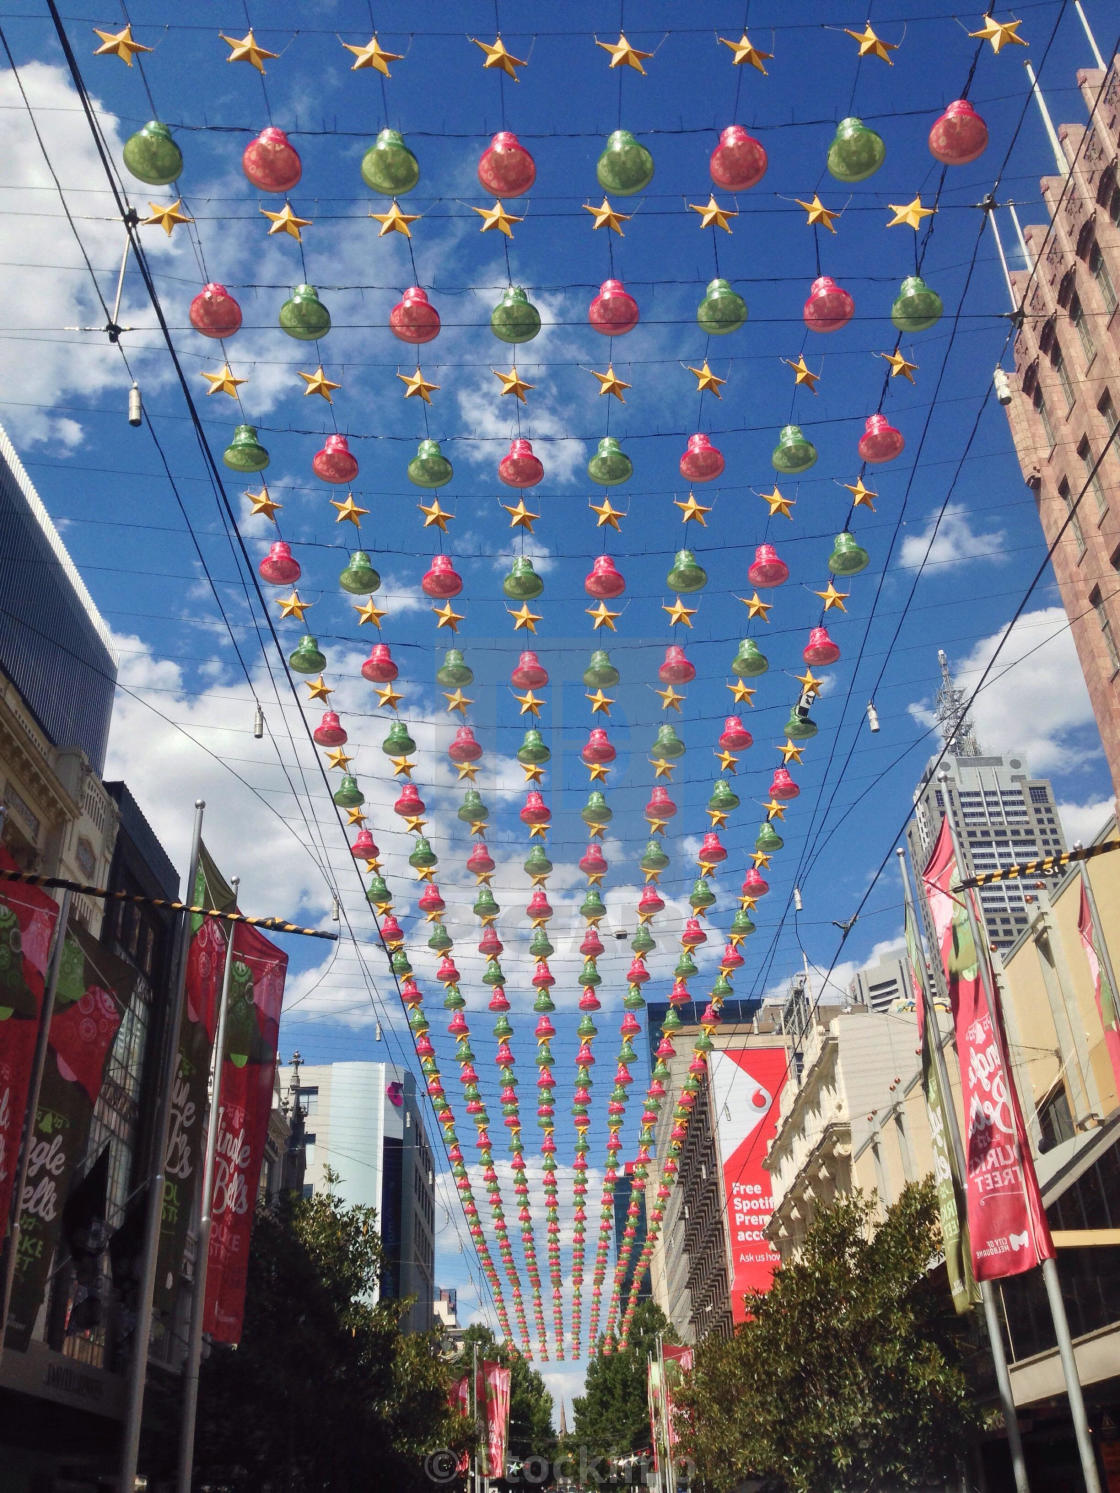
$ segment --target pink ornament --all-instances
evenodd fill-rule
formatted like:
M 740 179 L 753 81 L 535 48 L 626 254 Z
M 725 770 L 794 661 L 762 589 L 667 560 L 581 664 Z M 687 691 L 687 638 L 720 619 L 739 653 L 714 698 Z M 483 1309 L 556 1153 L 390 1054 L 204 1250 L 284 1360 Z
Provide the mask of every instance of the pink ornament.
M 359 468 L 358 463 L 350 451 L 346 437 L 340 434 L 331 434 L 326 436 L 323 447 L 312 460 L 313 471 L 321 480 L 334 484 L 346 484 L 352 482 L 357 475 Z
M 195 330 L 212 339 L 224 339 L 235 334 L 242 325 L 242 313 L 238 303 L 221 284 L 210 281 L 192 301 L 189 310 L 189 319 Z
M 905 442 L 901 432 L 894 428 L 880 412 L 867 417 L 864 434 L 858 443 L 858 452 L 861 459 L 869 463 L 883 463 L 896 458 L 904 448 Z
M 475 762 L 479 760 L 483 754 L 483 749 L 474 736 L 472 728 L 468 725 L 462 725 L 456 731 L 454 739 L 448 749 L 448 756 L 453 763 Z
M 296 186 L 301 179 L 302 169 L 300 157 L 282 130 L 273 126 L 267 126 L 246 146 L 242 159 L 242 166 L 247 179 L 261 191 L 272 193 L 286 193 Z
M 811 629 L 809 641 L 803 650 L 803 659 L 807 665 L 825 666 L 833 664 L 839 659 L 841 650 L 831 638 L 826 628 L 821 626 Z
M 281 539 L 272 543 L 268 554 L 260 563 L 258 568 L 261 578 L 270 585 L 286 585 L 293 584 L 299 580 L 302 572 L 299 562 L 292 556 L 289 544 Z
M 769 885 L 757 868 L 751 867 L 746 872 L 741 888 L 744 895 L 759 898 L 769 892 Z
M 462 579 L 453 567 L 451 557 L 444 554 L 438 554 L 432 558 L 431 566 L 421 581 L 422 590 L 430 597 L 443 600 L 455 597 L 462 591 L 463 585 Z
M 740 718 L 732 716 L 725 718 L 724 728 L 718 740 L 721 749 L 732 751 L 744 750 L 750 747 L 754 741 L 751 733 L 744 727 Z
M 536 689 L 546 686 L 549 678 L 548 671 L 542 666 L 536 653 L 530 649 L 521 653 L 518 663 L 511 674 L 511 684 L 518 689 Z
M 607 871 L 608 865 L 600 845 L 596 842 L 592 842 L 578 863 L 579 868 L 584 875 L 602 875 Z
M 651 796 L 645 807 L 645 814 L 647 818 L 666 820 L 672 818 L 677 812 L 677 805 L 670 797 L 667 789 L 663 786 L 654 786 L 651 791 Z
M 581 751 L 581 757 L 585 764 L 609 763 L 615 760 L 616 750 L 610 742 L 606 730 L 602 728 L 592 728 L 589 733 L 588 741 Z
M 707 941 L 707 936 L 700 924 L 698 918 L 691 917 L 686 920 L 684 929 L 681 935 L 681 945 L 687 948 L 699 947 Z
M 425 805 L 415 784 L 405 783 L 402 788 L 401 792 L 393 805 L 394 812 L 403 818 L 410 817 L 424 813 Z
M 419 285 L 407 288 L 400 301 L 392 308 L 389 318 L 390 331 L 401 340 L 411 344 L 422 344 L 433 340 L 440 332 L 440 319 L 437 311 L 429 302 L 426 292 Z
M 499 463 L 498 472 L 499 479 L 507 485 L 517 488 L 529 488 L 539 483 L 544 476 L 543 465 L 533 452 L 530 440 L 517 438 L 511 441 L 509 452 Z
M 770 797 L 780 802 L 791 801 L 800 795 L 800 789 L 791 776 L 787 768 L 780 766 L 775 770 L 770 787 Z
M 931 128 L 929 136 L 929 148 L 935 159 L 946 165 L 961 165 L 971 163 L 983 153 L 988 143 L 988 130 L 984 121 L 968 101 L 963 99 L 951 102 Z
M 655 914 L 664 909 L 665 902 L 654 885 L 646 885 L 643 889 L 638 902 L 638 910 L 640 914 Z
M 612 557 L 606 554 L 595 557 L 592 570 L 585 580 L 585 590 L 590 596 L 600 599 L 613 599 L 622 594 L 625 589 L 625 580 L 616 568 Z
M 687 659 L 680 645 L 671 644 L 667 646 L 665 658 L 658 671 L 660 681 L 665 684 L 687 684 L 695 679 L 696 669 Z
M 727 851 L 720 841 L 718 834 L 714 831 L 710 831 L 704 835 L 698 857 L 701 864 L 718 864 L 727 858 Z
M 639 322 L 639 310 L 636 302 L 624 288 L 621 280 L 609 279 L 602 283 L 599 292 L 590 304 L 588 316 L 591 325 L 602 334 L 609 336 L 622 335 L 632 330 Z
M 474 875 L 485 874 L 494 871 L 496 865 L 483 841 L 476 842 L 466 863 L 466 869 Z
M 376 858 L 379 854 L 378 848 L 373 839 L 371 832 L 363 827 L 356 836 L 351 846 L 351 852 L 355 859 Z
M 711 444 L 709 437 L 703 433 L 698 433 L 689 437 L 686 450 L 680 460 L 679 467 L 682 477 L 689 481 L 701 482 L 713 480 L 722 474 L 725 464 L 721 452 Z
M 829 276 L 821 276 L 813 281 L 808 298 L 803 309 L 803 320 L 809 330 L 820 333 L 832 333 L 844 327 L 851 319 L 855 310 L 853 298 Z
M 392 658 L 389 645 L 384 643 L 377 643 L 372 646 L 370 656 L 362 665 L 361 670 L 362 676 L 370 682 L 381 684 L 390 683 L 398 677 L 399 670 Z
M 766 149 L 741 126 L 732 124 L 722 131 L 719 142 L 710 157 L 710 175 L 715 185 L 731 192 L 745 191 L 757 184 L 767 169 L 768 159 Z
M 539 790 L 532 789 L 527 792 L 525 805 L 521 810 L 519 816 L 522 822 L 531 825 L 548 824 L 551 819 L 551 812 L 544 801 L 543 796 Z
M 755 559 L 748 571 L 748 577 L 755 587 L 772 588 L 784 583 L 788 578 L 789 572 L 788 567 L 778 556 L 774 547 L 766 542 L 757 546 Z
M 324 714 L 322 720 L 313 733 L 313 738 L 316 744 L 325 747 L 334 747 L 343 745 L 347 740 L 347 734 L 340 721 L 338 713 L 332 710 L 326 710 Z
M 478 167 L 478 179 L 484 190 L 499 198 L 516 197 L 528 191 L 534 184 L 536 173 L 535 164 L 529 151 L 522 146 L 513 132 L 503 130 L 494 135 L 490 144 L 481 156 Z

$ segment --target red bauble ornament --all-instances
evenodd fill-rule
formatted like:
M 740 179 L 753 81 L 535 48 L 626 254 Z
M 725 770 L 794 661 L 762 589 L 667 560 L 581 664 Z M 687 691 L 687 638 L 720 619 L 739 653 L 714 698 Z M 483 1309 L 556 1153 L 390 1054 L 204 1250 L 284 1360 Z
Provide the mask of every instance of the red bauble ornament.
M 730 125 L 721 132 L 719 143 L 710 156 L 710 174 L 714 185 L 733 192 L 745 191 L 757 184 L 767 169 L 768 159 L 766 149 L 740 125 Z
M 707 940 L 707 936 L 700 924 L 698 918 L 690 917 L 686 921 L 680 940 L 682 945 L 690 949 L 703 945 Z
M 721 749 L 731 751 L 745 750 L 752 745 L 753 739 L 751 733 L 744 727 L 740 718 L 732 716 L 725 718 L 724 728 L 718 740 Z
M 581 757 L 586 765 L 612 762 L 616 756 L 616 750 L 610 742 L 606 730 L 602 728 L 593 728 L 589 733 L 588 741 L 581 751 Z
M 389 318 L 390 331 L 401 340 L 411 344 L 422 344 L 433 340 L 440 332 L 440 320 L 438 312 L 429 302 L 426 292 L 418 285 L 407 288 L 400 301 L 392 308 Z
M 613 599 L 622 594 L 625 589 L 625 580 L 617 569 L 611 556 L 603 554 L 595 558 L 592 570 L 585 580 L 585 590 L 589 595 L 598 599 Z
M 689 437 L 686 450 L 680 459 L 679 468 L 681 474 L 686 480 L 700 482 L 713 480 L 723 472 L 725 464 L 721 452 L 711 444 L 709 437 L 705 434 L 699 432 Z
M 820 333 L 832 333 L 844 327 L 851 319 L 855 310 L 853 298 L 829 276 L 821 276 L 813 281 L 808 298 L 803 307 L 803 320 L 809 330 Z
M 466 868 L 474 875 L 485 874 L 494 871 L 495 864 L 484 842 L 478 841 L 474 846 L 471 853 L 466 862 Z
M 453 763 L 473 762 L 479 760 L 483 754 L 483 749 L 474 736 L 472 728 L 468 725 L 463 725 L 458 728 L 451 744 L 448 748 L 448 756 Z
M 638 910 L 640 914 L 654 914 L 664 909 L 665 903 L 655 886 L 647 885 L 643 889 L 638 901 Z
M 422 579 L 421 586 L 427 596 L 437 599 L 450 599 L 462 592 L 463 584 L 462 579 L 453 567 L 451 557 L 444 554 L 439 554 L 433 557 L 430 567 Z
M 630 332 L 639 322 L 639 310 L 636 302 L 624 288 L 621 280 L 609 279 L 602 283 L 599 292 L 590 304 L 588 315 L 589 322 L 599 332 L 608 336 L 617 336 Z
M 246 146 L 242 159 L 244 173 L 251 183 L 261 191 L 272 193 L 286 193 L 296 186 L 301 179 L 302 169 L 300 157 L 282 130 L 273 126 L 267 126 Z
M 509 452 L 499 463 L 498 472 L 499 479 L 507 485 L 517 488 L 529 488 L 539 483 L 544 477 L 543 465 L 533 452 L 529 439 L 516 438 L 511 441 Z
M 313 733 L 313 739 L 319 745 L 325 747 L 334 747 L 343 745 L 347 740 L 347 733 L 341 724 L 339 714 L 332 710 L 326 710 L 320 723 Z
M 377 643 L 372 646 L 370 656 L 361 666 L 362 676 L 370 682 L 379 684 L 390 683 L 398 677 L 399 671 L 398 667 L 392 658 L 389 645 L 385 643 Z
M 748 577 L 755 587 L 769 588 L 775 587 L 787 581 L 789 573 L 788 567 L 778 556 L 774 547 L 766 542 L 757 546 L 755 559 L 748 571 Z
M 478 179 L 484 190 L 501 198 L 521 196 L 533 186 L 536 174 L 535 164 L 529 151 L 522 146 L 513 132 L 501 131 L 494 135 L 490 144 L 481 156 L 478 167 Z
M 242 313 L 238 303 L 221 284 L 210 281 L 192 301 L 189 310 L 189 319 L 193 328 L 205 336 L 215 339 L 224 339 L 236 333 L 242 324 Z
M 976 160 L 986 149 L 988 142 L 988 130 L 984 121 L 968 101 L 963 99 L 951 102 L 931 128 L 929 136 L 929 148 L 935 159 L 946 165 L 964 165 Z
M 858 454 L 863 461 L 871 463 L 883 463 L 896 458 L 904 448 L 905 442 L 901 432 L 894 428 L 880 412 L 867 417 L 864 434 L 858 443 Z
M 800 789 L 792 778 L 787 768 L 780 766 L 775 769 L 770 788 L 770 797 L 780 802 L 793 800 L 800 795 Z
M 518 689 L 537 689 L 547 685 L 549 677 L 548 672 L 541 664 L 536 653 L 530 649 L 521 653 L 518 663 L 511 674 L 511 684 Z
M 358 463 L 350 451 L 346 437 L 340 434 L 331 434 L 326 436 L 323 447 L 314 457 L 312 463 L 313 471 L 321 480 L 335 484 L 346 484 L 352 482 L 357 475 L 359 468 Z
M 714 831 L 710 831 L 704 835 L 698 857 L 701 864 L 719 864 L 727 858 L 727 851 L 720 841 L 718 834 Z
M 393 804 L 394 812 L 401 817 L 408 817 L 423 814 L 425 805 L 415 784 L 404 783 L 400 794 Z
M 807 665 L 825 666 L 833 664 L 839 659 L 841 650 L 831 638 L 824 626 L 811 628 L 809 641 L 803 650 L 803 659 Z
M 268 554 L 260 563 L 258 568 L 260 576 L 266 583 L 274 585 L 286 585 L 293 584 L 299 580 L 301 575 L 301 567 L 298 561 L 292 556 L 289 544 L 281 539 L 272 543 Z
M 527 791 L 525 804 L 519 814 L 522 822 L 529 825 L 548 824 L 551 819 L 551 811 L 545 803 L 541 791 L 532 789 Z
M 596 927 L 589 926 L 581 943 L 579 951 L 584 958 L 598 958 L 604 951 L 604 947 Z
M 584 875 L 599 875 L 607 872 L 608 866 L 601 847 L 597 842 L 593 842 L 588 847 L 586 852 L 578 863 L 579 868 Z
M 665 658 L 658 671 L 660 681 L 665 684 L 686 684 L 692 682 L 696 675 L 695 667 L 688 661 L 681 646 L 672 644 L 667 646 Z
M 351 851 L 355 859 L 372 858 L 377 858 L 379 854 L 378 848 L 372 837 L 371 831 L 363 827 L 356 836 L 351 846 Z
M 662 819 L 666 820 L 672 818 L 677 812 L 677 807 L 674 801 L 669 797 L 668 790 L 662 786 L 654 786 L 651 791 L 651 796 L 645 807 L 645 814 L 647 818 Z

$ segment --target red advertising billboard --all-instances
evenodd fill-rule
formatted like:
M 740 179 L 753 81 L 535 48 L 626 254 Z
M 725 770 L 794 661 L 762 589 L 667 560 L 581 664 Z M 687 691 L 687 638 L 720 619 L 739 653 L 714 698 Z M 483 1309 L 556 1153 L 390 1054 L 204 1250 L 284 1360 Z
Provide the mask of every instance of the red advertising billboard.
M 710 1059 L 711 1090 L 728 1213 L 728 1233 L 731 1245 L 733 1321 L 746 1321 L 745 1292 L 767 1290 L 780 1260 L 763 1233 L 773 1213 L 771 1177 L 762 1165 L 777 1130 L 779 1100 L 786 1077 L 788 1056 L 785 1046 L 748 1046 L 712 1052 Z

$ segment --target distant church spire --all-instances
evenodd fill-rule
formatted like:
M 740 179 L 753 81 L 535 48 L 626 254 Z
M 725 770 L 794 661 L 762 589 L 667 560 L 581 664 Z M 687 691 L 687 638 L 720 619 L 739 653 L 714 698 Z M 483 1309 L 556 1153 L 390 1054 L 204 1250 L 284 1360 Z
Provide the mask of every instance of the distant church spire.
M 562 1396 L 561 1401 L 560 1412 L 559 1435 L 562 1437 L 567 1435 L 568 1431 L 566 1416 L 566 1408 L 565 1401 Z
M 975 757 L 981 754 L 974 727 L 967 715 L 965 692 L 956 686 L 949 667 L 948 658 L 944 650 L 938 650 L 938 657 L 942 680 L 936 696 L 936 712 L 940 733 L 950 753 L 962 757 Z

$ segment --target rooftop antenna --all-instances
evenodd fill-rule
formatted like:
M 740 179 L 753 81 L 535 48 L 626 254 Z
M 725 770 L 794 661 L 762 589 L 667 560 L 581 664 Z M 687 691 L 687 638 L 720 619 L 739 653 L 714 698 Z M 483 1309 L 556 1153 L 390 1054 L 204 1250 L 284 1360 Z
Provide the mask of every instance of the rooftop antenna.
M 981 755 L 973 724 L 968 717 L 965 692 L 955 685 L 945 650 L 938 650 L 938 658 L 942 681 L 936 695 L 936 714 L 940 732 L 949 752 L 959 757 L 975 757 Z

